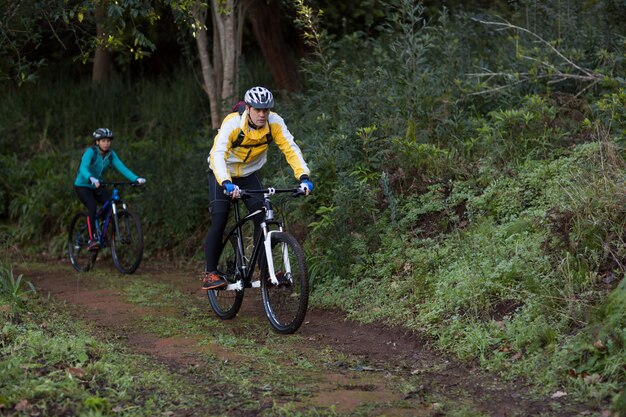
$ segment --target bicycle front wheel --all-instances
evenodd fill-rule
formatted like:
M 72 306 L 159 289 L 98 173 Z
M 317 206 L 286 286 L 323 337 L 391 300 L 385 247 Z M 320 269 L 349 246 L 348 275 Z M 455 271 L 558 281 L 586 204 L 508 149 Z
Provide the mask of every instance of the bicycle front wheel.
M 305 317 L 308 305 L 309 292 L 308 279 L 308 273 L 303 250 L 295 238 L 290 234 L 283 232 L 276 232 L 271 235 L 271 255 L 276 276 L 280 282 L 276 285 L 270 282 L 267 262 L 264 263 L 261 273 L 261 288 L 263 304 L 268 320 L 276 332 L 283 334 L 295 333 L 301 325 Z
M 111 239 L 111 249 L 113 261 L 119 272 L 126 274 L 131 274 L 135 272 L 141 262 L 143 250 L 143 235 L 139 218 L 133 212 L 126 210 L 120 210 L 114 217 L 114 221 Z
M 68 232 L 68 242 L 69 258 L 74 269 L 80 272 L 86 272 L 91 269 L 97 257 L 97 251 L 88 251 L 89 234 L 87 221 L 88 217 L 87 211 L 75 215 L 70 224 Z
M 242 304 L 244 293 L 244 289 L 239 290 L 208 290 L 207 294 L 211 307 L 217 316 L 223 319 L 231 319 L 235 317 L 239 310 Z M 237 252 L 236 248 L 237 242 L 234 236 L 224 243 L 217 265 L 218 271 L 229 283 L 233 283 L 237 281 Z

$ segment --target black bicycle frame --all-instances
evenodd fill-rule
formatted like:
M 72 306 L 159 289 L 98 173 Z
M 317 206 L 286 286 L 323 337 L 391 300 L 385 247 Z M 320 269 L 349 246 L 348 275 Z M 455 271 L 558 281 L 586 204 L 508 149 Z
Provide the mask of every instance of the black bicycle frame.
M 254 267 L 257 263 L 257 259 L 260 255 L 263 243 L 269 230 L 269 225 L 274 225 L 278 226 L 279 230 L 282 230 L 282 223 L 273 219 L 273 212 L 271 202 L 267 196 L 264 196 L 263 208 L 250 213 L 241 219 L 240 213 L 239 200 L 233 201 L 235 217 L 235 224 L 230 230 L 226 236 L 223 243 L 223 248 L 228 242 L 232 236 L 236 236 L 237 244 L 238 258 L 241 259 L 242 265 L 236 265 L 243 275 L 244 286 L 248 288 L 251 284 L 251 278 L 254 271 Z M 243 238 L 242 227 L 244 223 L 256 216 L 263 214 L 265 218 L 261 225 L 261 230 L 254 244 L 252 254 L 248 265 L 246 264 L 245 253 L 243 246 Z

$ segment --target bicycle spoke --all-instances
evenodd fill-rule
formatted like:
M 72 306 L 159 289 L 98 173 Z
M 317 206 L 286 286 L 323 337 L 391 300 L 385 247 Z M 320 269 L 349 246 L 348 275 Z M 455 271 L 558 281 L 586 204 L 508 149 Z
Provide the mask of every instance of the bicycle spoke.
M 241 306 L 244 294 L 243 289 L 239 291 L 231 290 L 209 290 L 207 293 L 211 306 L 217 316 L 223 319 L 230 319 L 235 317 Z M 225 243 L 222 249 L 218 262 L 218 273 L 231 283 L 234 283 L 237 279 L 236 241 L 233 236 L 233 239 Z
M 271 325 L 278 333 L 293 333 L 299 328 L 305 316 L 308 305 L 308 274 L 302 249 L 294 238 L 289 234 L 282 232 L 272 234 L 272 257 L 273 265 L 278 284 L 273 284 L 270 280 L 269 270 L 267 264 L 263 267 L 261 285 L 264 308 Z
M 110 224 L 112 234 L 111 241 L 111 247 L 113 260 L 116 267 L 120 272 L 128 274 L 135 272 L 141 261 L 143 250 L 143 236 L 140 223 L 138 217 L 128 210 L 122 210 L 117 213 L 117 223 Z
M 75 215 L 70 225 L 68 233 L 68 250 L 71 263 L 74 268 L 75 269 L 80 272 L 85 272 L 90 270 L 97 257 L 97 251 L 89 251 L 88 248 L 89 235 L 87 221 L 87 212 L 81 213 Z

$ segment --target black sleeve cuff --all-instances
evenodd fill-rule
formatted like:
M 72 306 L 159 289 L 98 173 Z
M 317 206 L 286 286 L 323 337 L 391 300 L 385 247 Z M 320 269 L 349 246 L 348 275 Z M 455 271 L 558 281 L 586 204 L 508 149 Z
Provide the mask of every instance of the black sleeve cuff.
M 300 176 L 299 180 L 301 181 L 310 180 L 308 175 L 304 174 Z

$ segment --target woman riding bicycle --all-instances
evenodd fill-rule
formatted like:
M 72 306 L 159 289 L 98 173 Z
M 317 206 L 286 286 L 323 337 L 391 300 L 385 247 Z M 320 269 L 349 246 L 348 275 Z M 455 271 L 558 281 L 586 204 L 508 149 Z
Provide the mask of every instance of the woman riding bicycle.
M 238 198 L 240 189 L 259 189 L 264 188 L 256 173 L 266 163 L 269 144 L 274 140 L 285 156 L 296 177 L 300 182 L 300 188 L 308 195 L 313 189 L 313 185 L 309 178 L 310 172 L 299 147 L 295 142 L 282 117 L 271 111 L 274 101 L 272 93 L 264 87 L 253 87 L 246 92 L 244 97 L 245 107 L 242 112 L 235 111 L 225 117 L 216 136 L 208 158 L 209 168 L 208 180 L 210 199 L 211 226 L 205 240 L 205 248 L 206 270 L 203 279 L 202 290 L 220 289 L 226 286 L 228 282 L 216 271 L 223 233 L 227 223 L 230 200 Z M 263 207 L 263 199 L 257 195 L 243 201 L 251 213 Z M 261 215 L 255 218 L 255 239 L 260 231 Z
M 104 174 L 112 164 L 128 181 L 144 184 L 146 180 L 133 173 L 129 168 L 127 168 L 118 156 L 111 148 L 113 136 L 112 131 L 106 128 L 100 128 L 92 133 L 94 140 L 94 146 L 86 149 L 82 156 L 80 164 L 74 184 L 74 189 L 79 199 L 86 207 L 88 211 L 88 221 L 89 241 L 88 248 L 90 251 L 99 249 L 99 244 L 94 235 L 95 229 L 95 221 L 98 203 L 103 204 L 110 196 L 110 192 L 100 185 Z

